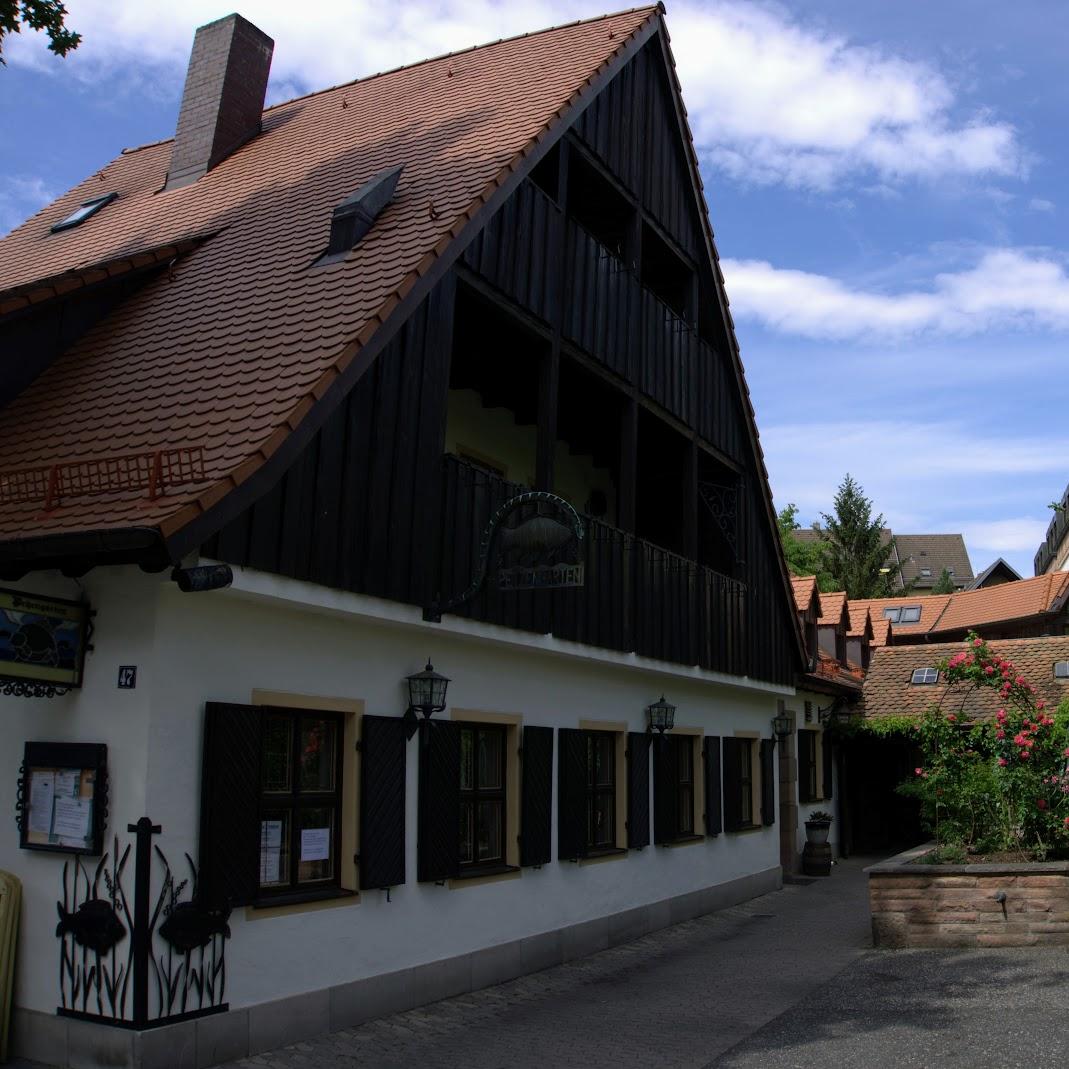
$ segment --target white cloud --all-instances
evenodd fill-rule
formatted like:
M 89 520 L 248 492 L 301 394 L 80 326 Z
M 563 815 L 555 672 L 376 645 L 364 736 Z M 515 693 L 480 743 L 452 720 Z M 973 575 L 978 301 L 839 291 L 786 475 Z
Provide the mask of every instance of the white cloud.
M 1033 555 L 1045 536 L 1050 518 L 1022 517 L 1015 517 L 996 521 L 976 522 L 969 525 L 969 540 L 978 547 L 988 550 L 991 554 L 1022 553 Z
M 57 195 L 48 189 L 43 179 L 21 175 L 0 176 L 0 236 L 5 235 L 51 201 Z
M 1054 202 L 1044 198 L 1034 197 L 1029 200 L 1028 206 L 1032 211 L 1049 212 L 1053 212 L 1055 208 Z
M 1051 515 L 1044 505 L 1051 498 L 1050 485 L 1062 485 L 1065 475 L 1064 459 L 1069 453 L 1069 435 L 1064 433 L 1004 436 L 997 426 L 971 425 L 958 422 L 912 421 L 905 417 L 865 421 L 763 424 L 761 438 L 777 508 L 794 501 L 799 507 L 799 521 L 807 524 L 829 509 L 836 489 L 847 470 L 856 478 L 873 504 L 873 514 L 882 512 L 892 529 L 900 533 L 963 533 L 975 568 L 983 568 L 996 556 L 1004 556 L 1024 575 L 1031 575 L 1033 554 L 1044 537 Z
M 953 88 L 938 71 L 802 24 L 785 10 L 742 0 L 701 3 L 691 1 L 673 7 L 670 19 L 674 50 L 699 148 L 705 158 L 741 182 L 827 189 L 853 175 L 878 188 L 908 178 L 1021 174 L 1027 164 L 1012 127 L 985 114 L 960 115 Z M 311 7 L 278 0 L 243 0 L 241 11 L 276 39 L 272 99 L 344 81 L 446 51 L 602 12 L 604 0 L 538 0 L 513 5 L 496 0 L 407 0 L 402 4 L 373 4 L 366 0 L 322 0 Z M 83 44 L 63 62 L 47 53 L 40 35 L 22 33 L 4 48 L 9 61 L 73 74 L 90 82 L 107 75 L 126 80 L 143 91 L 146 71 L 160 70 L 160 76 L 178 84 L 196 26 L 219 16 L 217 0 L 188 0 L 184 4 L 70 0 L 69 24 L 84 34 Z
M 712 161 L 739 179 L 757 183 L 784 182 L 791 186 L 825 189 L 852 172 L 879 176 L 883 181 L 953 175 L 1017 175 L 1026 165 L 1012 126 L 981 113 L 958 119 L 953 89 L 936 70 L 792 21 L 782 10 L 741 2 L 726 2 L 714 6 L 674 8 L 672 15 L 673 47 L 699 144 Z
M 1064 266 L 1050 255 L 1017 248 L 986 250 L 975 265 L 964 270 L 936 274 L 928 289 L 891 293 L 855 288 L 836 278 L 797 270 L 778 268 L 763 260 L 723 260 L 722 265 L 735 319 L 757 321 L 775 332 L 836 340 L 897 337 L 926 333 L 967 336 L 996 329 L 1043 329 L 1061 331 L 1069 328 L 1069 279 Z

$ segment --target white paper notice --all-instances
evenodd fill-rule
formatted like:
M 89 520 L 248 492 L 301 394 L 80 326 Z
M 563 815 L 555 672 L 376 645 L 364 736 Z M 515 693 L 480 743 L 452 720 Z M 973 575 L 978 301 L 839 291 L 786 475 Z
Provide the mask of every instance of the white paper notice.
M 53 830 L 54 834 L 64 839 L 84 840 L 90 836 L 90 821 L 92 809 L 92 801 L 88 799 L 56 797 Z
M 80 790 L 80 769 L 65 769 L 58 771 L 55 775 L 55 793 L 57 797 L 77 797 Z
M 300 860 L 304 862 L 328 860 L 330 855 L 330 828 L 325 828 L 301 829 L 301 853 Z
M 282 821 L 261 821 L 260 877 L 261 885 L 280 882 L 280 865 L 282 826 Z
M 30 779 L 30 808 L 28 826 L 28 831 L 48 835 L 52 829 L 53 803 L 55 788 L 55 776 L 54 772 L 32 771 Z

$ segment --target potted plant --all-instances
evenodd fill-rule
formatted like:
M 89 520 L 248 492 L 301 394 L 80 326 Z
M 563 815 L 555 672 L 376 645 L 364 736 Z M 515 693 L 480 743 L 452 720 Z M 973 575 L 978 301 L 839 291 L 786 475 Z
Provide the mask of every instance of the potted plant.
M 807 842 L 814 845 L 821 845 L 826 844 L 829 836 L 830 825 L 834 818 L 831 814 L 821 810 L 813 810 L 805 822 Z

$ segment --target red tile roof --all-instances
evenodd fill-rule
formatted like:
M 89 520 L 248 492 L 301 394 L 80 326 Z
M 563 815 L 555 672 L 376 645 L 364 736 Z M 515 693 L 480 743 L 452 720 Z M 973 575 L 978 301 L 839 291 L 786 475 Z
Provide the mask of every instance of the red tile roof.
M 935 667 L 964 648 L 964 643 L 959 642 L 884 647 L 875 651 L 865 680 L 860 710 L 867 717 L 897 715 L 918 716 L 935 703 L 947 711 L 961 712 L 966 719 L 990 718 L 1003 703 L 994 689 L 969 690 L 963 687 L 948 688 L 941 680 L 935 684 L 911 684 L 912 672 L 916 668 Z M 1069 635 L 992 640 L 989 646 L 993 652 L 1010 660 L 1052 710 L 1069 695 L 1069 681 L 1053 677 L 1053 664 L 1058 661 L 1069 660 Z
M 896 636 L 950 634 L 988 625 L 1043 616 L 1060 610 L 1069 596 L 1069 572 L 1060 572 L 983 588 L 957 592 L 951 595 L 920 595 L 852 602 L 852 608 L 868 607 L 875 621 L 883 618 L 883 610 L 887 608 L 920 607 L 922 615 L 917 623 L 893 623 L 893 631 Z
M 870 611 L 867 606 L 848 601 L 847 608 L 850 619 L 850 625 L 848 633 L 849 637 L 867 637 L 871 640 L 874 635 L 874 629 Z
M 166 536 L 180 529 L 256 472 L 360 354 L 380 326 L 530 152 L 544 131 L 560 123 L 596 77 L 659 13 L 648 6 L 446 56 L 283 103 L 264 111 L 262 133 L 192 185 L 161 193 L 171 154 L 170 140 L 125 152 L 0 241 L 0 312 L 86 282 L 85 268 L 104 264 L 117 271 L 169 247 L 194 247 L 94 327 L 0 412 L 0 493 L 6 471 L 187 447 L 203 448 L 203 471 L 190 483 L 149 501 L 143 490 L 119 489 L 105 496 L 65 496 L 58 507 L 42 515 L 42 501 L 6 502 L 0 512 L 0 541 L 115 528 L 157 528 Z M 395 198 L 360 245 L 340 263 L 314 270 L 311 265 L 326 246 L 333 207 L 371 177 L 395 164 L 405 164 Z M 120 197 L 83 225 L 53 235 L 48 228 L 89 197 L 114 190 Z
M 797 612 L 804 613 L 809 610 L 815 597 L 818 603 L 818 618 L 819 614 L 819 595 L 815 576 L 803 577 L 792 577 L 791 582 Z
M 847 600 L 845 592 L 820 593 L 821 611 L 821 617 L 820 622 L 821 626 L 831 626 L 838 627 L 842 626 L 845 630 L 849 630 L 849 616 L 847 608 Z

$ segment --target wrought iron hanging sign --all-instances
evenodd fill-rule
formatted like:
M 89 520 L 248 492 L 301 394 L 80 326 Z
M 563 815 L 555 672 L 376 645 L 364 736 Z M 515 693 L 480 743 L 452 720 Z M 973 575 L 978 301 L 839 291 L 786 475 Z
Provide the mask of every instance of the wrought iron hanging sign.
M 0 694 L 24 697 L 52 697 L 81 686 L 90 614 L 88 604 L 24 592 L 0 589 Z
M 465 591 L 443 603 L 430 606 L 424 615 L 430 620 L 440 620 L 441 614 L 474 598 L 488 582 L 501 591 L 542 590 L 584 586 L 584 565 L 581 559 L 582 545 L 585 533 L 583 523 L 575 509 L 564 499 L 545 491 L 530 491 L 516 496 L 505 502 L 490 519 L 481 541 L 478 564 L 471 584 Z

